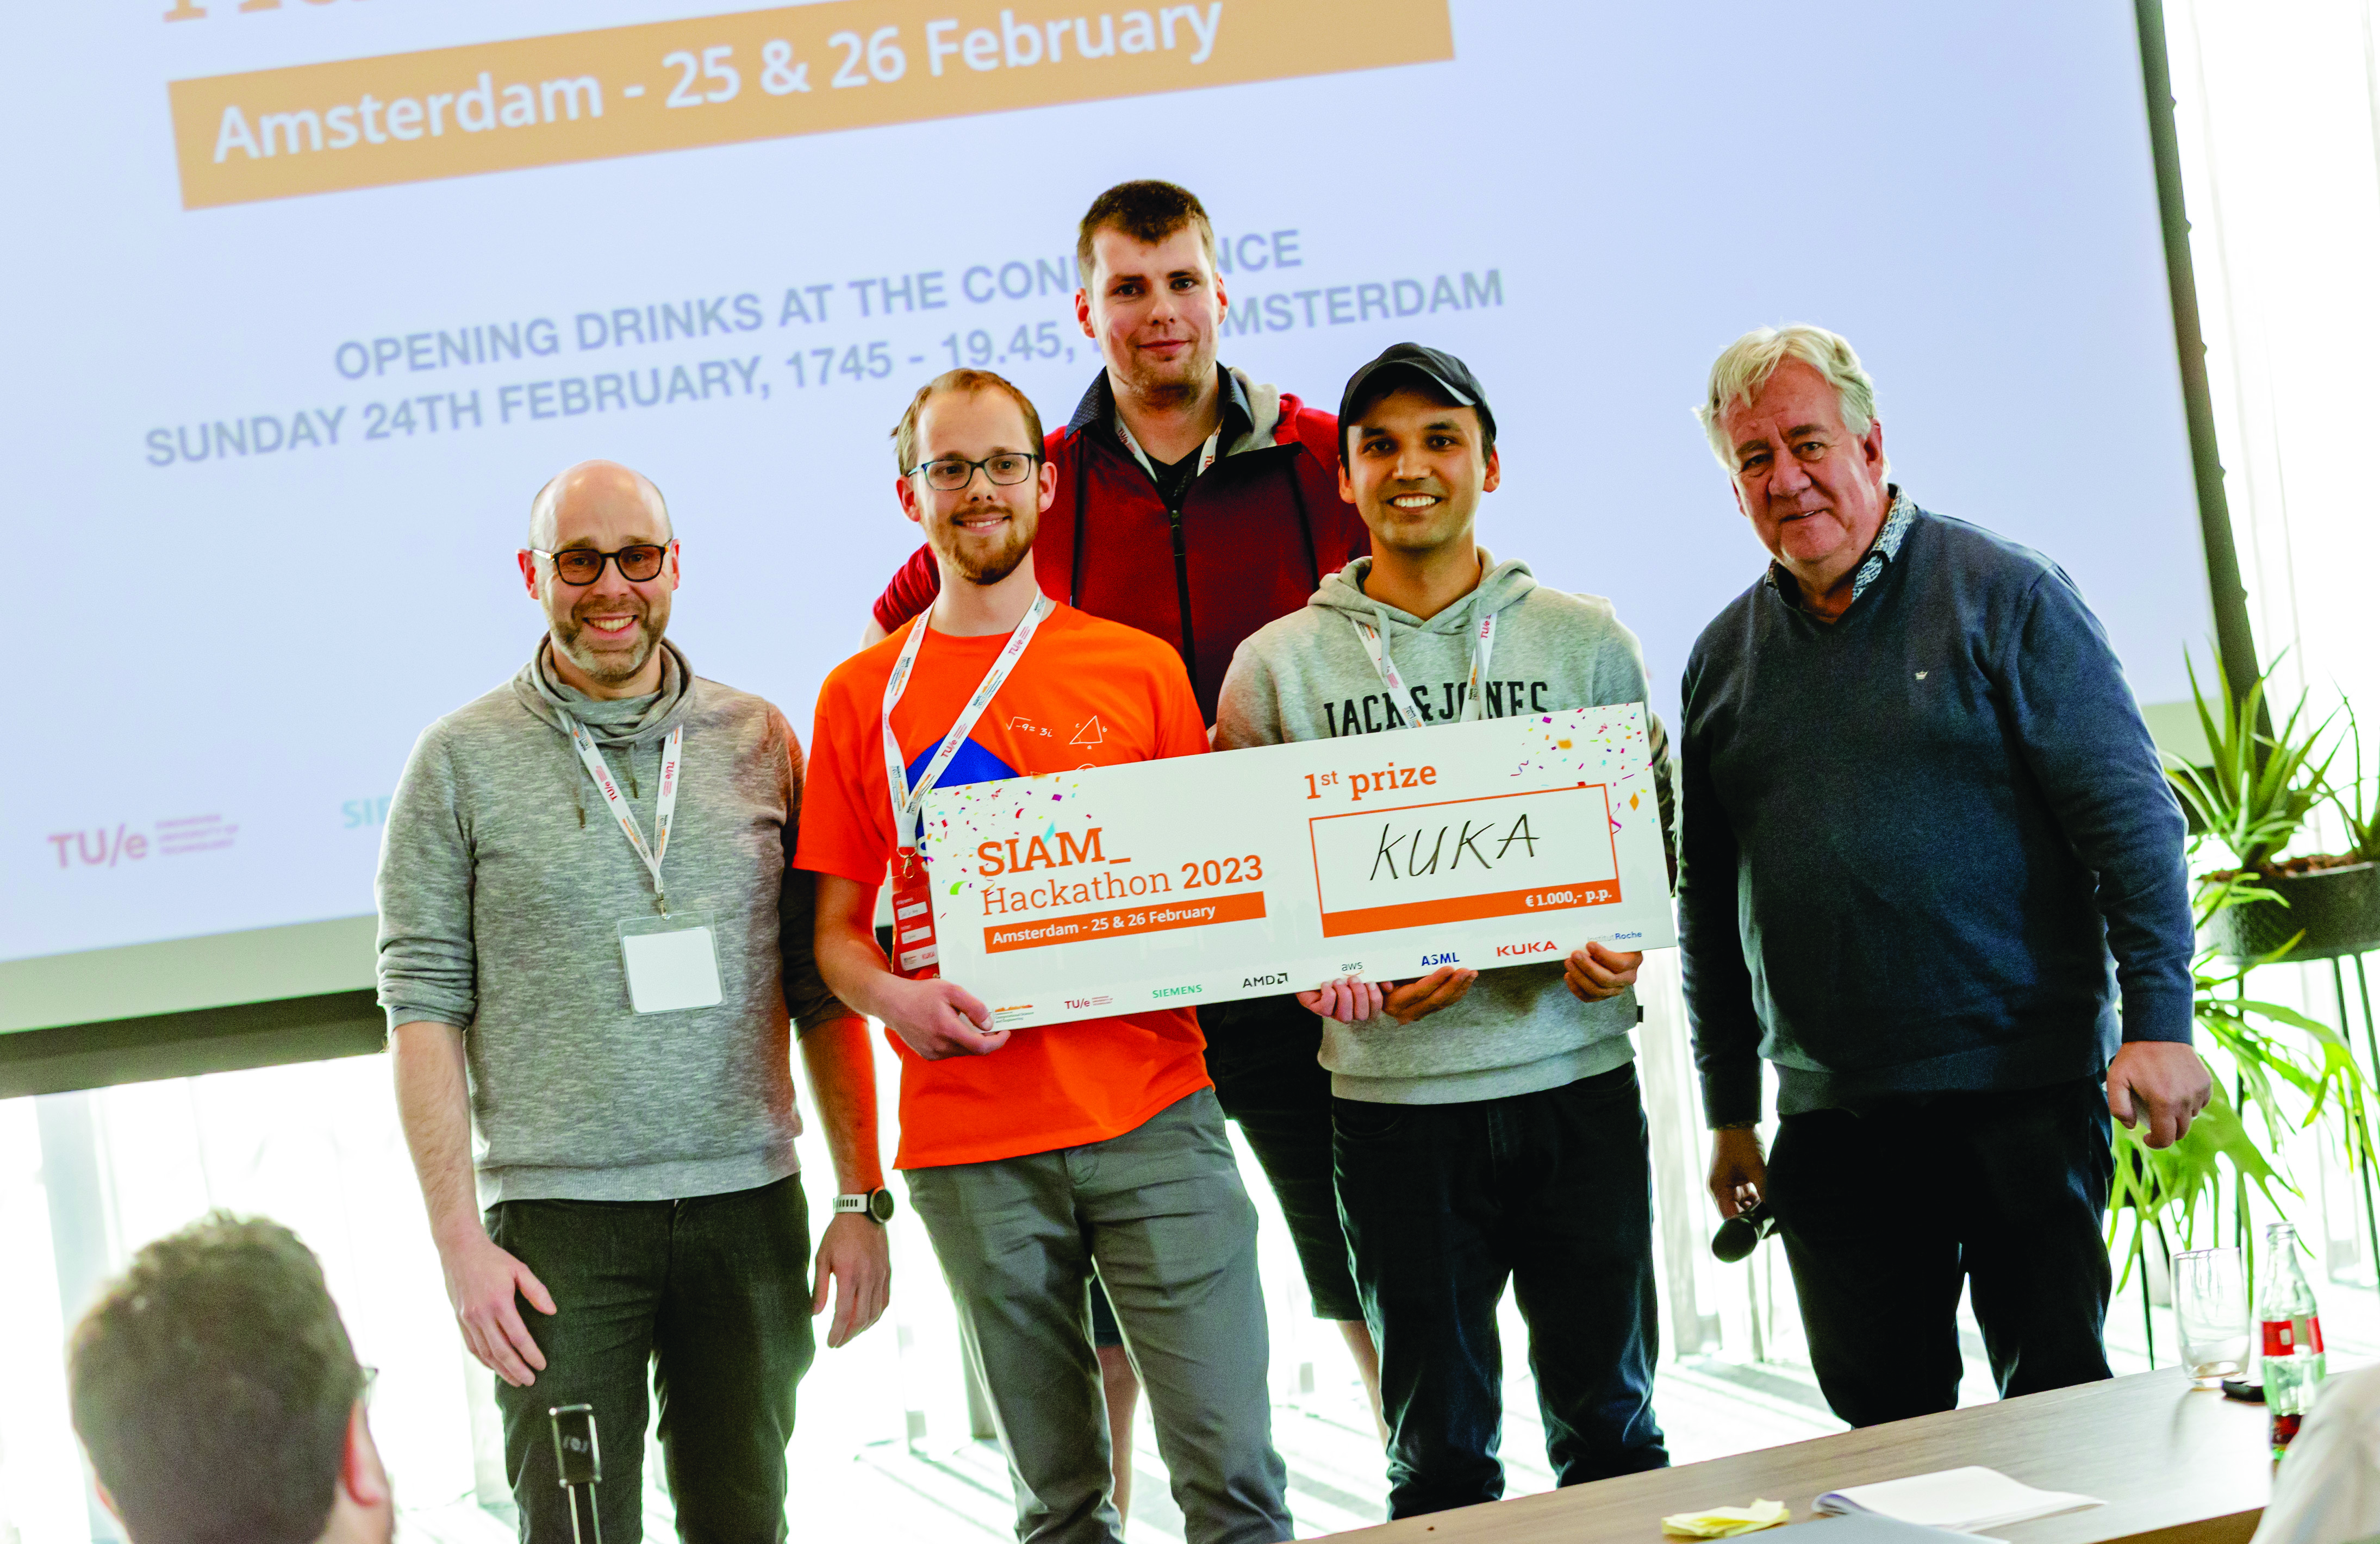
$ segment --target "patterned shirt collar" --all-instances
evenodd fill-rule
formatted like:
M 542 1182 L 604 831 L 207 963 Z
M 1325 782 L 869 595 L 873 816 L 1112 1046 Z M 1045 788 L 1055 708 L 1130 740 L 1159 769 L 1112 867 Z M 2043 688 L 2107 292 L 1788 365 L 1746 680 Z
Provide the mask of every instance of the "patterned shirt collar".
M 1890 485 L 1891 502 L 1882 527 L 1853 577 L 1852 598 L 1853 603 L 1881 577 L 1888 562 L 1896 560 L 1912 523 L 1916 506 L 1897 485 Z M 1772 559 L 1765 581 L 1791 604 L 1800 607 L 1799 584 Z
M 1254 428 L 1253 404 L 1236 371 L 1218 366 L 1220 381 L 1221 444 L 1227 448 Z M 1070 438 L 1093 426 L 1105 426 L 1112 432 L 1117 422 L 1111 382 L 1103 368 L 1081 400 L 1066 428 Z

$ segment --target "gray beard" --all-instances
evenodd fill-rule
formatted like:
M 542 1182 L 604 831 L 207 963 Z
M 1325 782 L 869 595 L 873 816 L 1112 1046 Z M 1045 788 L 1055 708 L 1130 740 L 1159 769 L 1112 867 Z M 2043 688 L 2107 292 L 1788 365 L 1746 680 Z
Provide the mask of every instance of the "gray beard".
M 585 626 L 572 628 L 566 638 L 556 641 L 563 653 L 591 680 L 609 686 L 630 680 L 642 669 L 659 645 L 661 636 L 647 621 L 640 623 L 641 640 L 639 646 L 625 655 L 617 651 L 596 651 L 587 645 Z

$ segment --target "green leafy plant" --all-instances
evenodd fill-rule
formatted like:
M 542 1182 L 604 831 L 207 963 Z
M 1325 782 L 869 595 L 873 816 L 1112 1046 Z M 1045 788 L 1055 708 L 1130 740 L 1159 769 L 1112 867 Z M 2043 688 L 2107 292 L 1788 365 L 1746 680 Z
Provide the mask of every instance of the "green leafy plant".
M 2243 696 L 2235 693 L 2218 657 L 2214 672 L 2220 690 L 2218 703 L 2211 703 L 2187 655 L 2185 663 L 2211 763 L 2201 766 L 2168 753 L 2168 774 L 2179 796 L 2205 837 L 2229 850 L 2240 871 L 2252 874 L 2289 846 L 2325 795 L 2330 755 L 2314 760 L 2332 718 L 2302 730 L 2309 700 L 2302 692 L 2278 730 L 2268 734 L 2260 729 L 2272 667 L 2267 667 Z
M 2246 1103 L 2262 1116 L 2269 1140 L 2277 1147 L 2289 1125 L 2310 1127 L 2334 1108 L 2351 1119 L 2360 1118 L 2366 1080 L 2345 1037 L 2335 1029 L 2281 1004 L 2245 997 L 2245 983 L 2250 972 L 2288 952 L 2285 947 L 2228 975 L 2198 974 L 2197 1024 L 2230 1058 Z M 2277 1082 L 2303 1102 L 2303 1112 L 2291 1122 Z M 2297 1046 L 2268 1031 L 2273 1024 L 2296 1031 L 2304 1043 Z
M 2233 1068 L 2240 1098 L 2237 1104 L 2216 1077 L 2210 1104 L 2175 1144 L 2161 1150 L 2146 1147 L 2143 1128 L 2114 1128 L 2111 1143 L 2116 1164 L 2107 1236 L 2114 1246 L 2119 1212 L 2133 1211 L 2137 1223 L 2126 1250 L 2126 1277 L 2154 1232 L 2170 1248 L 2192 1247 L 2202 1203 L 2212 1212 L 2220 1194 L 2225 1163 L 2239 1186 L 2252 1185 L 2277 1212 L 2288 1210 L 2272 1187 L 2298 1193 L 2267 1156 L 2292 1128 L 2309 1128 L 2330 1114 L 2344 1119 L 2351 1159 L 2359 1169 L 2374 1161 L 2373 1142 L 2362 1115 L 2366 1079 L 2339 1031 L 2285 1005 L 2245 996 L 2248 974 L 2282 951 L 2231 972 L 2217 971 L 2210 950 L 2194 970 L 2194 1020 L 2208 1044 L 2222 1050 Z M 2262 1145 L 2251 1132 L 2247 1115 L 2251 1109 L 2265 1130 Z
M 2210 1215 L 2216 1210 L 2225 1182 L 2224 1163 L 2228 1160 L 2234 1174 L 2252 1183 L 2277 1209 L 2272 1187 L 2292 1189 L 2258 1147 L 2217 1079 L 2210 1103 L 2180 1139 L 2162 1150 L 2147 1147 L 2142 1128 L 2113 1126 L 2114 1171 L 2107 1225 L 2109 1247 L 2115 1247 L 2119 1216 L 2129 1209 L 2136 1218 L 2115 1289 L 2121 1291 L 2155 1234 L 2168 1254 L 2192 1244 L 2203 1205 Z
M 2288 1133 L 2336 1120 L 2351 1166 L 2365 1181 L 2368 1210 L 2376 1153 L 2366 1110 L 2367 1079 L 2340 1031 L 2283 1004 L 2250 995 L 2249 976 L 2296 948 L 2301 934 L 2258 959 L 2228 970 L 2211 946 L 2193 961 L 2193 1016 L 2204 1050 L 2218 1053 L 2232 1076 L 2215 1078 L 2213 1100 L 2180 1140 L 2160 1151 L 2146 1147 L 2143 1129 L 2114 1128 L 2115 1173 L 2107 1236 L 2115 1248 L 2120 1213 L 2130 1211 L 2135 1220 L 2122 1266 L 2126 1280 L 2154 1236 L 2164 1250 L 2192 1247 L 2202 1217 L 2211 1224 L 2228 1183 L 2237 1214 L 2245 1214 L 2251 1188 L 2282 1216 L 2299 1192 L 2276 1162 Z M 2212 701 L 2185 658 L 2209 759 L 2203 765 L 2168 754 L 2170 781 L 2193 819 L 2194 922 L 2203 938 L 2229 909 L 2280 899 L 2266 868 L 2299 838 L 2314 808 L 2326 802 L 2341 814 L 2362 851 L 2373 841 L 2374 807 L 2366 802 L 2360 742 L 2350 710 L 2346 740 L 2323 746 L 2337 714 L 2309 725 L 2308 696 L 2302 692 L 2277 729 L 2265 730 L 2269 666 L 2244 694 L 2235 694 L 2218 656 L 2215 672 L 2220 694 Z M 2352 764 L 2352 780 L 2343 789 L 2329 777 L 2343 746 Z M 2204 860 L 2209 847 L 2228 855 L 2233 867 L 2217 868 Z
M 2351 771 L 2344 786 L 2335 779 L 2326 780 L 2325 800 L 2341 819 L 2349 834 L 2351 854 L 2360 861 L 2380 861 L 2380 775 L 2367 779 L 2361 747 L 2360 731 L 2351 703 L 2340 708 L 2347 721 L 2343 745 L 2350 756 Z M 2337 750 L 2329 760 L 2337 760 Z

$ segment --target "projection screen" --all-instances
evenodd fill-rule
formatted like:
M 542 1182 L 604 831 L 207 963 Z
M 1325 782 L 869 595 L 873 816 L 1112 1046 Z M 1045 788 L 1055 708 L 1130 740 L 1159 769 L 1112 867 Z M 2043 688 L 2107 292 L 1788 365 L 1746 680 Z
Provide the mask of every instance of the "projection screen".
M 1222 360 L 1328 407 L 1356 363 L 1408 337 L 1460 353 L 1492 393 L 1505 478 L 1482 514 L 1482 541 L 1559 587 L 1608 595 L 1642 639 L 1665 718 L 1693 637 L 1764 561 L 1690 414 L 1713 354 L 1752 325 L 1810 320 L 1846 332 L 1876 375 L 1894 475 L 1920 502 L 2034 544 L 2064 565 L 2105 621 L 2143 703 L 2173 701 L 2209 620 L 2131 7 L 2110 0 L 1955 7 L 1824 0 L 1784 21 L 1758 8 L 1464 0 L 1219 0 L 1129 9 L 1102 1 L 843 0 L 746 12 L 660 0 L 144 0 L 140 6 L 15 6 L 0 30 L 27 68 L 0 103 L 9 157 L 5 433 L 35 705 L 0 776 L 0 1030 L 368 984 L 372 875 L 388 793 L 419 730 L 517 669 L 540 628 L 513 566 L 533 490 L 565 464 L 600 454 L 645 469 L 669 495 L 686 555 L 671 632 L 702 673 L 774 699 L 805 731 L 822 675 L 856 644 L 872 597 L 916 542 L 894 505 L 889 429 L 916 385 L 955 362 L 1003 370 L 1062 423 L 1099 368 L 1073 314 L 1075 222 L 1108 184 L 1157 175 L 1196 189 L 1217 222 L 1229 302 Z

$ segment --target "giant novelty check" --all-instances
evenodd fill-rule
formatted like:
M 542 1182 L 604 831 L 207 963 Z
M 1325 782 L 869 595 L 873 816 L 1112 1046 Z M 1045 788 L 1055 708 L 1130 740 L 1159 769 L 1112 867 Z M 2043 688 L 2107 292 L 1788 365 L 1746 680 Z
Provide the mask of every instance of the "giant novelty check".
M 1557 960 L 1592 939 L 1626 950 L 1672 946 L 1675 929 L 1643 706 L 1626 705 L 1276 746 L 933 790 L 923 812 L 940 972 L 990 1006 L 998 1027 L 1020 1027 L 1309 989 L 1334 976 L 1402 981 L 1451 963 L 1480 969 Z

